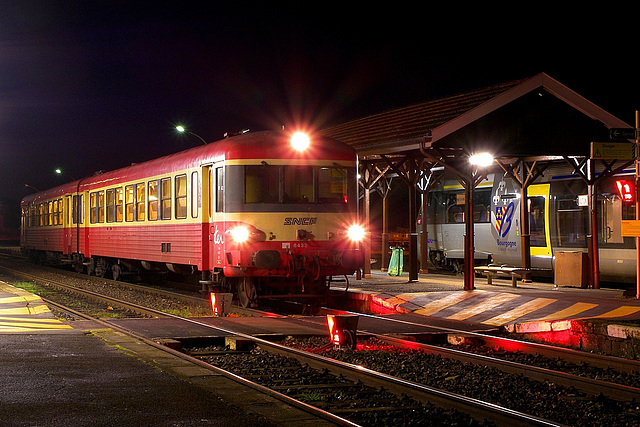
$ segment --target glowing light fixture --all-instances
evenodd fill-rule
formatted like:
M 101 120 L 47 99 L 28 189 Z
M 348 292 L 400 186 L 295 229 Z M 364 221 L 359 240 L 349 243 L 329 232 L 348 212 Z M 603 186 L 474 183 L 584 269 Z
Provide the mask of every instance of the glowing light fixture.
M 347 233 L 348 238 L 353 241 L 358 242 L 363 240 L 365 236 L 365 231 L 363 227 L 359 225 L 355 224 L 348 228 Z
M 298 151 L 305 151 L 309 147 L 310 143 L 310 139 L 308 135 L 302 132 L 295 132 L 291 138 L 291 144 L 294 149 Z
M 340 315 L 327 315 L 327 326 L 330 340 L 332 344 L 342 347 L 342 346 L 349 347 L 355 350 L 357 342 L 356 343 L 357 328 L 359 316 L 357 315 L 338 314 Z
M 178 125 L 174 128 L 180 133 L 185 133 L 193 136 L 197 138 L 205 145 L 208 143 L 202 138 L 202 137 L 195 133 L 187 130 L 184 126 L 180 125 Z
M 633 202 L 634 200 L 635 186 L 632 180 L 616 180 L 615 184 L 619 195 L 623 202 Z
M 473 165 L 481 167 L 486 167 L 492 164 L 494 159 L 493 160 L 493 156 L 489 153 L 484 152 L 482 153 L 478 153 L 473 155 L 469 157 L 469 162 Z
M 238 226 L 231 229 L 230 232 L 232 239 L 237 243 L 242 243 L 248 240 L 250 234 L 248 228 L 243 226 Z

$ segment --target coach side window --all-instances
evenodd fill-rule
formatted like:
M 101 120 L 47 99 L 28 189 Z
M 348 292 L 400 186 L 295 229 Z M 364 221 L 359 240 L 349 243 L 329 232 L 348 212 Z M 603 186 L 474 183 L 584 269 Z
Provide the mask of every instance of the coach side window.
M 187 217 L 187 179 L 186 175 L 181 175 L 175 177 L 175 215 L 177 219 L 183 219 Z
M 161 219 L 166 220 L 171 219 L 171 178 L 163 178 L 161 181 Z
M 112 189 L 108 189 L 106 193 L 107 222 L 121 222 L 123 218 L 123 191 L 121 187 Z
M 73 207 L 72 208 L 72 220 L 74 224 L 81 224 L 83 221 L 83 216 L 82 203 L 83 199 L 82 195 L 74 195 L 72 202 Z
M 216 212 L 224 212 L 224 171 L 223 167 L 217 167 L 216 170 Z
M 135 185 L 136 200 L 136 208 L 135 213 L 136 221 L 144 221 L 145 217 L 145 212 L 146 202 L 145 195 L 146 195 L 145 191 L 145 187 L 144 183 L 140 183 Z
M 101 191 L 90 193 L 90 223 L 104 223 L 104 191 Z
M 191 214 L 192 218 L 197 218 L 199 209 L 201 202 L 200 194 L 199 175 L 197 171 L 196 172 L 192 172 L 191 177 Z
M 158 219 L 159 194 L 158 193 L 158 181 L 150 181 L 148 184 L 148 190 L 149 200 L 148 205 L 149 209 L 148 218 L 150 221 L 154 221 Z
M 126 185 L 125 188 L 125 192 L 124 196 L 125 200 L 125 221 L 129 222 L 134 221 L 135 200 L 134 187 L 133 185 Z

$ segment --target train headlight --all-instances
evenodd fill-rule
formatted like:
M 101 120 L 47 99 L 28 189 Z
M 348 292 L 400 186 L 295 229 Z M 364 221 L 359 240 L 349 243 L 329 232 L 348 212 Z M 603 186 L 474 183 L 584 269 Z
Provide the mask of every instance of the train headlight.
M 247 241 L 249 239 L 250 233 L 248 228 L 244 226 L 236 226 L 229 231 L 232 238 L 234 242 L 238 243 L 242 243 Z
M 301 152 L 306 150 L 310 144 L 310 139 L 308 135 L 302 132 L 295 132 L 291 138 L 291 144 L 294 149 Z
M 358 242 L 363 240 L 365 236 L 365 231 L 363 227 L 359 225 L 353 225 L 348 228 L 347 233 L 348 238 L 354 242 Z

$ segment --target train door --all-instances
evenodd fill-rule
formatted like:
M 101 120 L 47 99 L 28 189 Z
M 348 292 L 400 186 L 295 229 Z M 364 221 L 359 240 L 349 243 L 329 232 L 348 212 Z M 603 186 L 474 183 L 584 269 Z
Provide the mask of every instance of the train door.
M 552 269 L 552 255 L 551 242 L 549 228 L 549 204 L 550 184 L 537 184 L 528 187 L 528 199 L 530 242 L 530 250 L 532 267 L 537 268 Z
M 73 214 L 73 210 L 72 195 L 65 195 L 62 201 L 63 205 L 61 208 L 63 213 L 62 217 L 63 235 L 63 254 L 69 254 L 73 253 L 73 236 L 74 228 L 72 222 Z
M 208 230 L 208 240 L 209 244 L 208 248 L 210 269 L 220 268 L 223 267 L 224 246 L 224 234 L 225 230 L 224 219 L 224 167 L 223 162 L 211 165 L 207 165 L 203 167 L 203 217 L 205 222 L 209 225 Z
M 605 195 L 604 199 L 599 200 L 599 213 L 601 218 L 599 234 L 602 243 L 608 244 L 619 243 L 624 243 L 624 239 L 621 234 L 622 208 L 622 200 L 616 195 Z

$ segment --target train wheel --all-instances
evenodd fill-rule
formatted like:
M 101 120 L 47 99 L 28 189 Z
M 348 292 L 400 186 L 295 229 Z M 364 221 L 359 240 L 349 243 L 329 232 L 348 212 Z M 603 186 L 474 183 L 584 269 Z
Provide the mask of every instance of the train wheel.
M 237 286 L 236 293 L 238 301 L 241 306 L 245 308 L 250 306 L 254 307 L 257 306 L 257 294 L 254 283 L 253 279 L 248 277 L 244 277 L 239 279 Z

